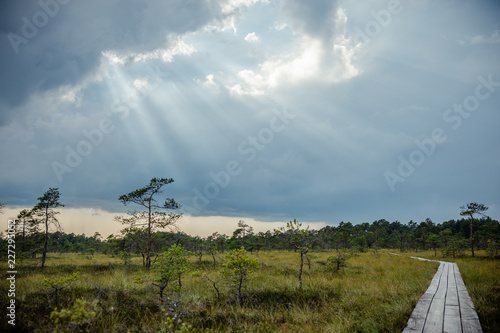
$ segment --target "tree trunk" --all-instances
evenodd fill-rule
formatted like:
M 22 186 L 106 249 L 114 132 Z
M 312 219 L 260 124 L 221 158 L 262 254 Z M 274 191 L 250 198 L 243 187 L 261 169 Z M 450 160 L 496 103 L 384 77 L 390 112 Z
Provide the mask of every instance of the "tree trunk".
M 148 214 L 148 228 L 146 244 L 146 250 L 145 248 L 146 256 L 146 263 L 145 267 L 150 269 L 151 265 L 150 251 L 151 247 L 151 230 L 152 226 L 151 219 L 151 197 L 149 201 Z
M 164 300 L 163 299 L 163 292 L 166 287 L 167 287 L 168 283 L 168 282 L 166 283 L 164 282 L 160 284 L 159 287 L 160 301 Z
M 48 244 L 48 208 L 46 208 L 45 213 L 45 231 L 44 246 L 42 255 L 42 259 L 41 268 L 43 269 L 45 265 L 46 256 Z
M 301 260 L 299 271 L 299 289 L 302 289 L 302 276 L 304 260 L 304 256 L 308 251 L 308 249 L 305 250 L 301 250 L 300 252 L 301 258 L 300 256 Z
M 217 296 L 217 300 L 221 299 L 220 298 L 220 294 L 219 290 L 216 285 L 216 284 L 217 283 L 212 281 L 212 284 L 215 290 L 216 290 Z
M 473 240 L 473 216 L 471 213 L 470 217 L 471 215 L 470 230 L 470 241 L 471 251 L 472 257 L 474 257 L 474 253 Z

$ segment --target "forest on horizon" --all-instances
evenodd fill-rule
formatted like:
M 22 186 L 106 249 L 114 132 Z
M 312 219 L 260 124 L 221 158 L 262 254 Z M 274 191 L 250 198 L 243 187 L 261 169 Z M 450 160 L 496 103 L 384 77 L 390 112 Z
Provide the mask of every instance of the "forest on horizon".
M 361 252 L 379 248 L 406 250 L 422 250 L 437 249 L 457 255 L 463 254 L 468 248 L 468 241 L 470 237 L 470 221 L 464 218 L 456 220 L 452 219 L 441 223 L 435 223 L 429 219 L 419 223 L 411 221 L 405 224 L 398 221 L 390 222 L 384 219 L 378 220 L 371 223 L 352 224 L 351 222 L 341 222 L 336 226 L 329 226 L 316 230 L 308 230 L 308 236 L 312 250 L 344 250 L 351 249 Z M 192 236 L 180 231 L 156 231 L 152 236 L 152 253 L 160 253 L 173 244 L 179 244 L 189 251 L 203 255 L 214 251 L 221 252 L 243 247 L 250 252 L 257 251 L 284 250 L 290 249 L 290 245 L 282 234 L 278 234 L 271 230 L 255 233 L 251 226 L 240 220 L 232 235 L 220 234 L 216 232 L 207 237 Z M 48 252 L 57 252 L 61 253 L 78 252 L 91 255 L 96 252 L 119 255 L 121 253 L 140 254 L 144 240 L 139 235 L 125 232 L 118 235 L 111 235 L 106 238 L 96 232 L 92 235 L 78 234 L 56 231 L 48 233 Z M 21 217 L 17 222 L 16 241 L 18 258 L 32 258 L 41 253 L 44 235 L 30 220 Z M 500 223 L 488 217 L 474 220 L 473 227 L 473 245 L 478 250 L 490 249 L 497 256 L 500 237 Z M 1 249 L 7 249 L 7 239 L 2 231 L 1 236 Z

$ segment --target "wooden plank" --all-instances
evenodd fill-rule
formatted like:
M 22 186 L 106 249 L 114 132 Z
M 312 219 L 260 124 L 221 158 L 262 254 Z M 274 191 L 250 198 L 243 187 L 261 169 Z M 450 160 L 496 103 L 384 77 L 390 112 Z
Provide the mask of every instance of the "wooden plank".
M 443 271 L 444 264 L 440 262 L 440 265 L 429 286 L 426 291 L 420 299 L 412 313 L 408 321 L 407 325 L 403 331 L 404 333 L 417 332 L 422 332 L 424 327 L 425 322 L 429 311 L 430 306 L 435 294 L 438 290 L 439 284 Z
M 430 305 L 429 310 L 425 323 L 423 330 L 424 333 L 429 333 L 442 332 L 443 325 L 444 319 L 444 311 L 448 280 L 449 266 L 443 263 L 443 271 L 439 280 L 439 285 L 437 290 Z
M 441 263 L 438 267 L 437 271 L 432 280 L 427 291 L 425 292 L 430 292 L 435 293 L 439 284 L 439 281 L 443 272 L 444 266 L 445 265 Z
M 429 333 L 442 332 L 444 317 L 444 313 L 445 301 L 444 296 L 442 297 L 434 298 L 431 303 L 427 317 L 424 325 L 423 332 L 425 333 Z
M 426 292 L 426 293 L 430 293 L 435 294 L 438 288 L 439 283 L 441 276 L 443 272 L 444 267 L 444 263 L 440 263 L 440 264 L 437 271 L 432 280 Z
M 474 307 L 473 303 L 467 290 L 459 271 L 457 267 L 457 269 L 455 274 L 458 291 L 460 302 L 461 305 L 465 305 L 468 307 L 473 309 Z
M 456 266 L 455 275 L 458 293 L 461 319 L 462 323 L 462 333 L 482 333 L 482 330 L 477 312 L 475 311 L 473 303 L 467 290 L 460 273 L 457 265 L 453 264 Z
M 416 332 L 422 332 L 432 299 L 434 294 L 426 292 L 420 299 L 413 311 L 408 321 L 407 325 L 403 331 L 403 333 Z
M 449 306 L 459 306 L 458 285 L 457 287 L 455 270 L 459 269 L 453 265 L 448 264 L 449 268 L 448 281 L 448 286 L 446 298 L 446 305 Z
M 446 305 L 444 311 L 443 333 L 444 332 L 449 333 L 453 333 L 462 332 L 462 327 L 460 313 L 460 309 L 458 305 Z
M 475 320 L 466 320 L 462 319 L 462 325 L 463 333 L 481 333 L 483 332 L 480 323 L 479 319 Z
M 456 281 L 456 276 L 455 271 L 459 270 L 456 265 L 452 264 L 447 264 L 449 271 L 447 278 L 448 278 L 448 282 L 446 298 L 445 304 L 444 315 L 443 332 L 455 333 L 456 332 L 462 332 L 462 328 L 459 303 L 458 289 Z

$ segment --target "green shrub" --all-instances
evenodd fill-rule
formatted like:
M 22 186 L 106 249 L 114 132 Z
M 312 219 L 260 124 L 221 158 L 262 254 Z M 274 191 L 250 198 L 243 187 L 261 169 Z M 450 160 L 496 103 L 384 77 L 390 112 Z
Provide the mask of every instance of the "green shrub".
M 326 262 L 327 270 L 334 273 L 339 271 L 341 267 L 342 268 L 343 268 L 347 266 L 346 262 L 348 259 L 347 255 L 339 253 L 337 256 L 330 256 L 328 257 Z
M 466 246 L 466 240 L 462 239 L 454 238 L 452 238 L 444 249 L 443 252 L 443 256 L 446 257 L 450 257 L 450 256 L 454 258 L 462 256 L 464 254 Z
M 175 319 L 171 317 L 168 313 L 165 313 L 165 320 L 162 326 L 162 327 L 158 333 L 186 333 L 195 332 L 192 327 L 192 326 L 185 323 L 180 324 L 180 325 L 176 323 Z
M 79 278 L 79 274 L 80 273 L 76 272 L 71 275 L 67 277 L 61 277 L 58 279 L 53 279 L 45 278 L 42 283 L 42 285 L 49 288 L 48 292 L 52 294 L 53 298 L 54 298 L 55 306 L 58 306 L 58 298 L 61 291 L 66 288 L 70 286 L 73 282 Z
M 51 313 L 50 318 L 53 322 L 56 328 L 54 332 L 88 332 L 91 325 L 91 320 L 95 317 L 97 309 L 97 301 L 90 303 L 87 300 L 77 299 L 71 309 L 61 309 L 60 312 L 57 308 Z
M 486 251 L 489 257 L 494 258 L 496 255 L 498 251 L 498 247 L 497 244 L 494 240 L 490 239 L 487 242 L 487 247 Z
M 172 245 L 168 250 L 159 256 L 153 265 L 153 269 L 158 276 L 153 284 L 159 288 L 160 299 L 162 300 L 164 291 L 168 286 L 170 282 L 177 281 L 177 285 L 174 290 L 178 291 L 182 288 L 181 275 L 188 270 L 187 261 L 187 255 L 181 245 Z

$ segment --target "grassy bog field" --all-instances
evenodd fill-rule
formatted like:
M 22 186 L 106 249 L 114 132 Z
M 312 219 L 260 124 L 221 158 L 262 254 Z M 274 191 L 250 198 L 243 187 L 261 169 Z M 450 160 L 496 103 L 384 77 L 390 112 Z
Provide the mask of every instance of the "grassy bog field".
M 51 254 L 43 271 L 26 261 L 18 267 L 16 286 L 16 329 L 34 332 L 69 331 L 83 329 L 99 332 L 161 332 L 187 331 L 189 324 L 194 332 L 401 332 L 418 300 L 429 284 L 439 264 L 381 253 L 359 253 L 349 258 L 345 267 L 336 272 L 327 271 L 326 258 L 337 253 L 331 252 L 310 253 L 311 270 L 305 262 L 302 289 L 298 288 L 299 253 L 272 251 L 249 255 L 259 261 L 260 267 L 249 282 L 245 291 L 244 303 L 240 306 L 220 277 L 220 264 L 213 268 L 213 263 L 208 256 L 200 262 L 196 256 L 189 257 L 188 270 L 182 277 L 182 288 L 178 291 L 166 288 L 163 304 L 159 299 L 158 288 L 152 285 L 155 275 L 154 271 L 141 268 L 141 258 L 133 258 L 132 263 L 126 266 L 120 259 L 98 254 L 92 257 L 75 254 Z M 166 301 L 166 296 L 177 302 L 176 311 L 179 317 L 174 320 L 172 313 L 167 317 L 162 308 L 169 310 L 175 302 Z M 67 286 L 57 292 L 46 280 L 61 282 L 67 279 Z M 2 304 L 6 304 L 7 287 L 2 287 Z M 212 282 L 216 282 L 220 294 L 219 298 Z M 71 275 L 78 271 L 78 277 L 71 281 Z M 51 314 L 57 306 L 58 315 Z M 10 328 L 4 323 L 3 330 Z M 62 309 L 67 309 L 66 318 Z

